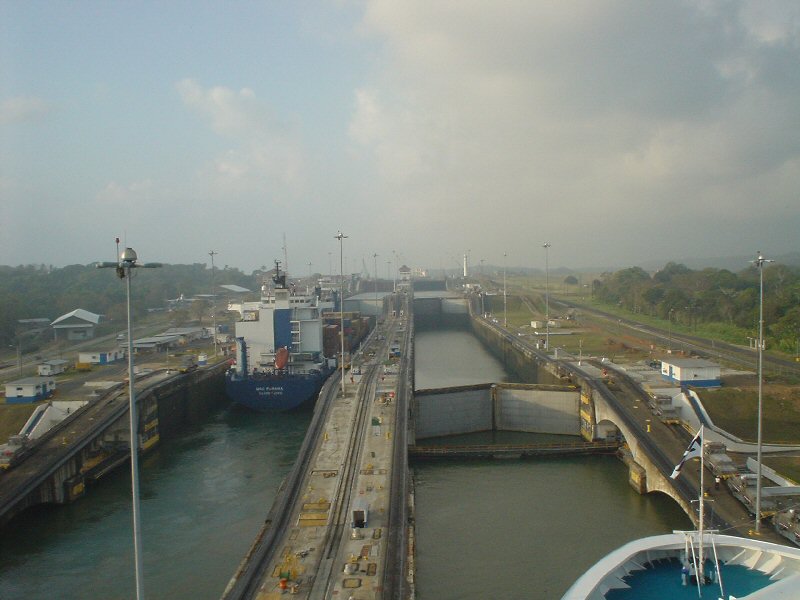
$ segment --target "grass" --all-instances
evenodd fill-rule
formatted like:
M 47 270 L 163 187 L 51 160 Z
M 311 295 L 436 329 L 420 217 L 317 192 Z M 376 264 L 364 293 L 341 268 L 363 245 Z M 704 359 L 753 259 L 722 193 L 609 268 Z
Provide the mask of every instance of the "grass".
M 783 476 L 792 480 L 797 484 L 800 484 L 800 457 L 766 456 L 763 459 L 763 464 L 773 469 Z
M 17 435 L 33 412 L 37 405 L 35 404 L 7 404 L 3 401 L 0 405 L 0 443 L 5 443 L 11 435 Z
M 715 424 L 743 440 L 753 442 L 757 441 L 757 417 L 758 401 L 756 388 L 728 388 L 724 387 L 717 390 L 706 390 L 697 392 Z M 795 387 L 769 384 L 763 387 L 763 443 L 800 444 L 800 390 Z

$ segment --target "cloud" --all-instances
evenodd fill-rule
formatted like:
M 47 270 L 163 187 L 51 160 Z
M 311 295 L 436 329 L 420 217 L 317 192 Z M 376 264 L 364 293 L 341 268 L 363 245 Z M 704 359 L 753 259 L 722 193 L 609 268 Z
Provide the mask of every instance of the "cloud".
M 209 121 L 213 131 L 220 135 L 234 137 L 256 137 L 268 131 L 269 116 L 265 107 L 259 103 L 253 90 L 244 87 L 238 91 L 218 86 L 204 90 L 198 83 L 191 79 L 183 79 L 174 85 L 185 105 Z
M 502 224 L 503 239 L 518 239 L 522 248 L 534 222 L 559 227 L 572 243 L 580 239 L 577 222 L 595 223 L 612 215 L 632 228 L 657 225 L 668 205 L 671 214 L 701 214 L 709 227 L 723 214 L 739 218 L 753 202 L 752 190 L 763 189 L 762 210 L 778 218 L 799 219 L 785 209 L 800 183 L 800 140 L 794 133 L 800 129 L 800 18 L 793 2 L 773 2 L 758 11 L 749 3 L 704 0 L 680 2 L 596 1 L 562 3 L 519 1 L 432 3 L 421 0 L 367 2 L 360 31 L 383 41 L 385 56 L 376 76 L 356 90 L 349 134 L 361 157 L 374 161 L 387 185 L 386 195 L 404 198 L 403 209 L 415 227 L 443 232 L 458 214 L 462 236 L 487 235 L 486 223 Z
M 154 186 L 152 180 L 148 179 L 140 181 L 126 184 L 121 184 L 115 181 L 111 181 L 101 190 L 96 194 L 96 199 L 100 204 L 114 208 L 123 207 L 152 205 L 155 201 L 157 202 Z
M 201 185 L 206 186 L 224 199 L 250 193 L 259 193 L 280 203 L 302 192 L 304 163 L 299 135 L 290 125 L 274 116 L 267 105 L 258 99 L 253 89 L 243 88 L 238 91 L 219 86 L 204 88 L 192 79 L 182 79 L 175 86 L 184 104 L 204 119 L 213 131 L 233 145 L 211 160 L 200 172 Z
M 17 96 L 0 102 L 0 125 L 32 121 L 47 113 L 49 108 L 46 102 L 39 98 L 27 96 Z

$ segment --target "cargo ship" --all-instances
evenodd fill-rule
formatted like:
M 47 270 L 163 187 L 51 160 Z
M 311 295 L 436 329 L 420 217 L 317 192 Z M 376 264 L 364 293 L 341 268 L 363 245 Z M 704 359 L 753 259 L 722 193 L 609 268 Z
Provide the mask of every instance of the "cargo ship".
M 335 371 L 336 361 L 334 356 L 326 356 L 323 352 L 323 309 L 333 309 L 333 303 L 322 301 L 319 287 L 302 294 L 286 284 L 286 274 L 280 272 L 280 262 L 276 261 L 272 287 L 266 283 L 262 287 L 260 301 L 230 305 L 229 309 L 236 310 L 241 314 L 235 330 L 236 360 L 226 374 L 226 393 L 233 402 L 248 408 L 261 412 L 293 410 L 313 404 L 324 382 Z

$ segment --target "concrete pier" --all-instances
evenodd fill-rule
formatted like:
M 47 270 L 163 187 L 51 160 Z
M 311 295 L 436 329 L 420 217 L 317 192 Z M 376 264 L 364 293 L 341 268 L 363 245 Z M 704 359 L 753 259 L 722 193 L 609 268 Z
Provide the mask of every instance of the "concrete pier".
M 278 598 L 287 591 L 298 598 L 405 598 L 411 595 L 407 578 L 408 539 L 407 514 L 409 495 L 407 459 L 407 420 L 413 329 L 406 307 L 400 311 L 406 316 L 386 318 L 352 362 L 361 373 L 345 372 L 345 394 L 341 392 L 340 375 L 333 376 L 324 386 L 297 462 L 274 504 L 265 525 L 225 591 L 223 598 Z M 387 359 L 390 346 L 400 346 L 400 358 Z

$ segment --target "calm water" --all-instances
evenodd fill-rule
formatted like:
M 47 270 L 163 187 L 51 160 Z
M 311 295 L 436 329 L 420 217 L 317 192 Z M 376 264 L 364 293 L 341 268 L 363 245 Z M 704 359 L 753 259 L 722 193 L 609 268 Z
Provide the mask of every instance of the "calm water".
M 193 599 L 218 598 L 260 528 L 282 479 L 291 469 L 311 415 L 263 415 L 224 410 L 212 415 L 203 428 L 165 442 L 141 462 L 141 504 L 145 591 L 148 598 Z M 0 598 L 127 599 L 135 596 L 129 470 L 125 467 L 88 491 L 88 495 L 72 505 L 39 509 L 22 514 L 0 535 Z
M 615 457 L 598 456 L 594 457 L 493 461 L 430 462 L 415 466 L 417 541 L 417 590 L 420 600 L 483 600 L 490 598 L 541 600 L 557 600 L 583 571 L 609 551 L 634 538 L 692 527 L 689 521 L 673 501 L 662 495 L 640 497 L 627 485 L 627 470 Z M 418 389 L 502 380 L 506 377 L 501 365 L 468 332 L 416 332 L 416 360 L 426 362 L 416 370 Z M 473 439 L 478 443 L 519 441 L 522 436 L 515 434 L 479 434 L 458 437 L 458 444 Z M 527 442 L 543 439 L 530 435 Z

